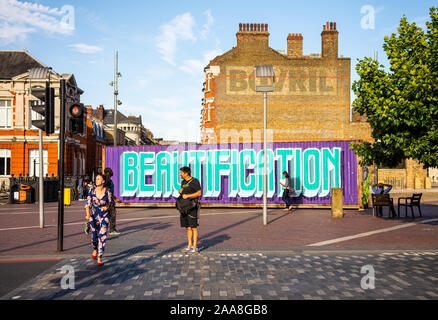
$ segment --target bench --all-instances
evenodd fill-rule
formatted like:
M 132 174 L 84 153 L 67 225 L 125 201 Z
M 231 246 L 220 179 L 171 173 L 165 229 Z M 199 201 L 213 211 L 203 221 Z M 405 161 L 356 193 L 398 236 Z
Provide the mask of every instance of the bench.
M 398 199 L 398 217 L 400 217 L 400 207 L 403 206 L 405 207 L 405 218 L 407 218 L 407 208 L 410 207 L 412 216 L 412 218 L 415 218 L 414 214 L 413 207 L 414 206 L 418 207 L 420 217 L 422 217 L 421 209 L 420 207 L 420 203 L 422 195 L 422 193 L 417 193 L 419 194 L 413 194 L 413 196 L 411 197 L 402 197 Z M 401 204 L 401 200 L 405 200 L 405 202 Z
M 389 194 L 372 194 L 372 198 L 373 206 L 374 216 L 376 216 L 376 208 L 378 208 L 379 215 L 382 216 L 382 211 L 383 211 L 382 207 L 388 207 L 388 218 L 390 215 L 390 211 L 393 219 L 396 215 L 396 214 L 393 203 L 393 199 L 391 198 L 390 198 Z

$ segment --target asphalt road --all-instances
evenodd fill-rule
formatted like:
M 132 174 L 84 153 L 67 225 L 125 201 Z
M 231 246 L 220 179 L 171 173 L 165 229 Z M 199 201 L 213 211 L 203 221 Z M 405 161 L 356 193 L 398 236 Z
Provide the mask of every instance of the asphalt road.
M 40 261 L 26 261 L 22 262 L 16 261 L 0 261 L 0 297 L 20 286 L 32 279 L 53 266 L 58 263 L 59 259 L 50 259 L 52 260 Z

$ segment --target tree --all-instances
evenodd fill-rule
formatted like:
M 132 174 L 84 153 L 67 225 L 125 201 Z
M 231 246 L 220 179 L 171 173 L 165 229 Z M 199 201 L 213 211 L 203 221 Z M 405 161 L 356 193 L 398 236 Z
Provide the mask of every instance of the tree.
M 365 116 L 372 129 L 373 143 L 367 142 L 352 143 L 350 147 L 362 158 L 362 164 L 369 165 L 376 163 L 387 166 L 394 167 L 404 159 L 411 158 L 419 160 L 425 168 L 438 166 L 438 9 L 433 6 L 430 10 L 431 21 L 426 22 L 427 29 L 426 33 L 414 23 L 409 23 L 404 15 L 401 20 L 397 35 L 393 33 L 390 37 L 386 36 L 384 40 L 383 48 L 387 55 L 390 65 L 390 71 L 386 72 L 383 65 L 379 65 L 377 61 L 367 57 L 362 60 L 358 60 L 356 67 L 360 80 L 353 82 L 352 88 L 356 95 L 353 106 L 358 113 Z

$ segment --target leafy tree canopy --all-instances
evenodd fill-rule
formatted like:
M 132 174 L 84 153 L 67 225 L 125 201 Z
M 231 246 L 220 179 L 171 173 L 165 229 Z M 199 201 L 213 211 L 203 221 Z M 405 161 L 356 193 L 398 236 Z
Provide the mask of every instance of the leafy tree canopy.
M 362 60 L 358 60 L 356 67 L 360 80 L 353 82 L 352 88 L 357 97 L 353 103 L 354 110 L 365 116 L 372 129 L 373 143 L 368 142 L 352 143 L 351 147 L 362 160 L 362 164 L 370 165 L 376 163 L 391 167 L 395 166 L 404 159 L 409 158 L 416 159 L 423 163 L 424 167 L 438 167 L 438 9 L 433 6 L 430 10 L 430 21 L 426 22 L 427 30 L 423 30 L 414 23 L 409 23 L 404 15 L 401 19 L 397 34 L 385 37 L 383 48 L 387 55 L 390 65 L 390 71 L 386 72 L 383 65 L 379 65 L 377 61 L 367 57 Z

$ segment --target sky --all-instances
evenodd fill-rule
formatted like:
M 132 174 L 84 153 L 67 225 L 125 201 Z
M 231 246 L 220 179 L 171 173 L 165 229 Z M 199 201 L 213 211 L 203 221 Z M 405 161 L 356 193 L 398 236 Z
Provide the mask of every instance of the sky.
M 351 58 L 351 83 L 358 79 L 355 68 L 358 59 L 374 56 L 376 50 L 380 61 L 387 69 L 388 65 L 383 47 L 384 37 L 396 32 L 401 18 L 405 15 L 409 22 L 415 22 L 425 30 L 425 22 L 430 20 L 429 8 L 437 5 L 435 1 L 421 0 L 417 1 L 405 0 L 389 1 L 367 0 L 257 1 L 204 1 L 188 0 L 184 1 L 96 0 L 23 1 L 13 0 L 0 0 L 0 50 L 21 50 L 25 48 L 33 56 L 59 73 L 73 73 L 80 88 L 85 91 L 80 101 L 95 108 L 102 104 L 108 109 L 114 108 L 113 88 L 109 84 L 114 78 L 114 54 L 117 49 L 119 60 L 119 99 L 122 103 L 117 109 L 126 115 L 141 116 L 144 126 L 153 132 L 154 137 L 172 140 L 200 142 L 200 115 L 203 83 L 205 79 L 204 67 L 215 57 L 226 52 L 236 45 L 236 35 L 239 23 L 266 23 L 270 34 L 269 43 L 274 50 L 286 50 L 288 33 L 303 33 L 303 54 L 321 53 L 321 28 L 327 21 L 336 22 L 339 33 L 339 55 Z

